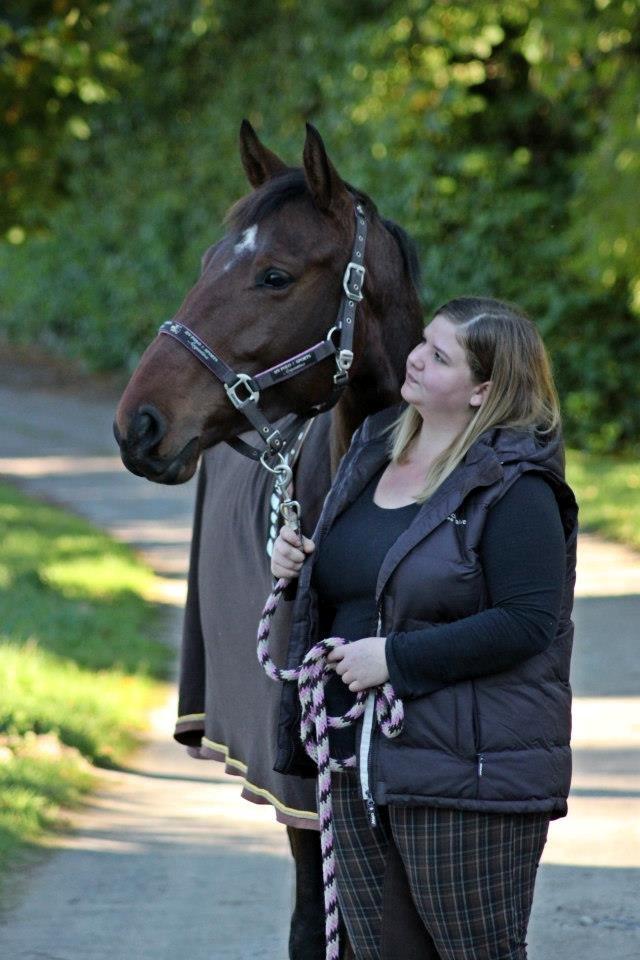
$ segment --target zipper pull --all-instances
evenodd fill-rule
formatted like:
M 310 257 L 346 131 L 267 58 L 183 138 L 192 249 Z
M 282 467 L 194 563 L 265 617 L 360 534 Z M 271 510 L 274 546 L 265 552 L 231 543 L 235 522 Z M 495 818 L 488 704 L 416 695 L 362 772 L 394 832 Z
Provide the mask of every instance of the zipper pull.
M 372 796 L 369 790 L 366 790 L 365 803 L 368 817 L 371 827 L 377 827 L 376 807 Z
M 478 776 L 482 776 L 483 766 L 483 762 L 484 758 L 482 755 L 478 755 Z

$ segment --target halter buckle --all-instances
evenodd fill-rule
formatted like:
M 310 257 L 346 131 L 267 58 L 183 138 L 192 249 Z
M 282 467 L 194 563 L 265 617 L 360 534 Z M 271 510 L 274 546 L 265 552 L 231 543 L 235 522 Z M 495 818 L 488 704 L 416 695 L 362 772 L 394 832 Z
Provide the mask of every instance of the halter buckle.
M 334 383 L 339 386 L 346 385 L 348 381 L 348 372 L 352 365 L 354 356 L 352 350 L 340 349 L 336 356 L 336 360 L 337 370 L 333 378 Z
M 336 357 L 336 362 L 340 371 L 348 371 L 352 365 L 354 357 L 353 351 L 346 349 L 340 349 Z
M 231 402 L 236 409 L 241 410 L 247 403 L 257 403 L 260 393 L 259 388 L 251 376 L 241 373 L 237 375 L 237 379 L 232 385 L 223 384 L 225 390 Z M 236 391 L 242 386 L 248 391 L 248 395 L 243 399 L 238 396 Z
M 350 261 L 345 270 L 343 278 L 343 290 L 348 299 L 355 302 L 360 302 L 363 298 L 362 288 L 363 288 L 366 269 L 363 265 Z

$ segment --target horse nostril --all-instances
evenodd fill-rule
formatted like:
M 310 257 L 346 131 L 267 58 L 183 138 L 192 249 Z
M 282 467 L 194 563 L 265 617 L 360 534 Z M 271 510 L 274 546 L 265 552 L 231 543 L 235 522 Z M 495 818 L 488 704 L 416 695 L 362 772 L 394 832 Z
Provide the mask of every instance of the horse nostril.
M 142 452 L 148 452 L 160 442 L 166 432 L 166 424 L 161 414 L 151 404 L 140 407 L 131 424 L 130 431 L 130 439 L 138 448 Z

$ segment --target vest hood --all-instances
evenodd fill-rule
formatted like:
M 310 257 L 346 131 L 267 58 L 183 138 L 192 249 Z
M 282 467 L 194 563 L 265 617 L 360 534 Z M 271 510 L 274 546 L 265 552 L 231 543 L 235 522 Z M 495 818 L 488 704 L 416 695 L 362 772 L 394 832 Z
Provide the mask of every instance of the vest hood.
M 474 443 L 465 456 L 464 461 L 467 465 L 471 465 L 487 457 L 498 460 L 501 465 L 525 461 L 535 467 L 546 471 L 558 481 L 563 483 L 565 474 L 565 460 L 562 433 L 558 430 L 544 438 L 537 437 L 532 428 L 513 428 L 493 427 L 482 433 Z M 408 407 L 406 401 L 378 412 L 368 417 L 362 425 L 355 438 L 362 444 L 388 442 L 391 426 Z

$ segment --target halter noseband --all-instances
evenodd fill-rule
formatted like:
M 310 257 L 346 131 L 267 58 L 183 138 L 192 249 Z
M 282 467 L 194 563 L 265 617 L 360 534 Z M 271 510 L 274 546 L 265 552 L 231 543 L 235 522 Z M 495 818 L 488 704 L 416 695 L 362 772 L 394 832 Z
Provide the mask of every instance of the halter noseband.
M 356 229 L 350 260 L 345 269 L 342 282 L 343 293 L 335 325 L 329 331 L 325 339 L 304 351 L 257 374 L 252 375 L 236 372 L 211 350 L 205 342 L 187 326 L 174 320 L 164 321 L 157 333 L 171 336 L 185 347 L 212 373 L 220 380 L 230 401 L 251 423 L 266 446 L 263 451 L 238 438 L 225 441 L 241 453 L 255 460 L 259 460 L 265 468 L 277 474 L 289 470 L 281 455 L 306 419 L 332 408 L 338 400 L 348 382 L 348 373 L 353 361 L 353 342 L 357 304 L 364 298 L 362 292 L 365 274 L 364 256 L 367 233 L 367 220 L 362 206 L 358 202 L 355 206 Z M 330 356 L 335 356 L 336 366 L 331 397 L 326 401 L 313 407 L 306 414 L 297 416 L 282 434 L 267 419 L 259 407 L 260 391 L 295 376 Z M 267 461 L 269 457 L 277 457 L 280 462 L 274 469 Z M 333 336 L 339 333 L 339 344 L 335 345 Z

